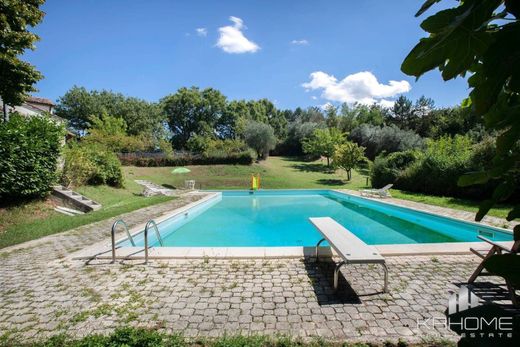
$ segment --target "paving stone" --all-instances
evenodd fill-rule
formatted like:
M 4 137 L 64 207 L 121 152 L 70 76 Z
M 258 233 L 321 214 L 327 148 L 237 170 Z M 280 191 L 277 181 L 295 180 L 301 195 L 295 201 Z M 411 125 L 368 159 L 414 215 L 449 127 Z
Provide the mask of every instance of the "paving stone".
M 201 259 L 152 261 L 146 266 L 130 261 L 113 264 L 103 261 L 92 261 L 92 266 L 70 258 L 72 253 L 105 239 L 108 246 L 110 226 L 114 219 L 98 222 L 69 231 L 1 250 L 0 284 L 0 328 L 1 332 L 24 329 L 24 337 L 29 340 L 66 332 L 76 336 L 83 336 L 90 333 L 108 333 L 129 319 L 132 326 L 155 327 L 160 323 L 167 332 L 180 332 L 189 337 L 221 335 L 225 333 L 291 334 L 301 337 L 317 337 L 368 341 L 397 340 L 400 336 L 416 342 L 428 334 L 452 340 L 457 339 L 453 332 L 437 327 L 426 332 L 416 328 L 416 320 L 442 316 L 449 296 L 458 290 L 455 284 L 466 280 L 478 263 L 476 257 L 464 255 L 442 256 L 433 264 L 430 256 L 387 257 L 391 294 L 378 293 L 382 279 L 381 271 L 373 271 L 365 265 L 353 265 L 342 268 L 339 290 L 336 294 L 330 285 L 334 266 L 330 261 L 317 265 L 311 260 L 290 259 L 210 259 L 209 263 Z M 120 216 L 132 227 L 146 221 L 152 216 L 166 212 L 198 199 L 192 195 Z

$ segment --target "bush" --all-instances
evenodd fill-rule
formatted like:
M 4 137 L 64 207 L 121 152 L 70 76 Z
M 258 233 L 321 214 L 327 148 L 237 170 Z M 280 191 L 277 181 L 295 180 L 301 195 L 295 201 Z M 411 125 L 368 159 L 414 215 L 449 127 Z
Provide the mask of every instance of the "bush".
M 266 159 L 269 154 L 270 150 L 274 149 L 277 142 L 273 129 L 270 125 L 253 121 L 250 121 L 246 126 L 244 135 L 246 143 L 253 149 L 255 150 L 259 159 Z
M 57 124 L 48 117 L 26 117 L 13 113 L 8 122 L 0 123 L 0 198 L 4 201 L 16 201 L 38 197 L 44 197 L 50 190 L 57 177 L 56 173 L 64 131 L 63 127 Z
M 395 184 L 404 169 L 405 169 L 420 158 L 421 153 L 410 149 L 409 151 L 392 153 L 387 156 L 379 155 L 374 161 L 370 173 L 371 182 L 373 187 L 379 188 L 389 184 Z
M 177 166 L 196 165 L 207 165 L 228 164 L 251 165 L 254 159 L 250 150 L 240 152 L 220 155 L 208 156 L 201 154 L 190 154 L 174 155 L 172 158 L 161 153 L 124 153 L 119 154 L 119 158 L 122 165 L 128 166 L 151 167 Z
M 123 186 L 124 181 L 120 163 L 116 155 L 105 147 L 99 145 L 88 143 L 76 143 L 69 146 L 64 152 L 65 162 L 62 175 L 63 183 L 68 186 L 79 186 L 87 184 L 106 184 L 112 186 L 119 187 Z
M 386 153 L 386 154 L 414 149 L 420 149 L 424 148 L 424 140 L 417 134 L 410 130 L 403 130 L 394 125 L 386 126 L 382 127 L 363 124 L 355 128 L 350 134 L 349 139 L 366 148 L 365 155 L 372 160 L 381 153 Z

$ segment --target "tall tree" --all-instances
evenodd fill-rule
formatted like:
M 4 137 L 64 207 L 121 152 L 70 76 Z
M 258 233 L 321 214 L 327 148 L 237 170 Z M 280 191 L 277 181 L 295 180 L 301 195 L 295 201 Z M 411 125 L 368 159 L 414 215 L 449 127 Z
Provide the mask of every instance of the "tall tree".
M 44 0 L 10 0 L 8 1 L 0 1 L 0 94 L 2 101 L 3 117 L 5 122 L 7 119 L 7 110 L 6 105 L 19 105 L 23 103 L 28 93 L 35 91 L 34 84 L 43 77 L 32 65 L 26 62 L 22 61 L 19 57 L 28 49 L 34 50 L 34 44 L 39 38 L 37 35 L 29 31 L 27 27 L 33 27 L 40 23 L 44 16 L 44 12 L 39 8 L 44 2 Z
M 91 127 L 91 120 L 93 115 L 99 117 L 105 113 L 115 117 L 123 119 L 127 126 L 126 132 L 130 135 L 158 135 L 163 128 L 162 124 L 164 118 L 157 104 L 133 97 L 127 97 L 122 94 L 106 90 L 99 91 L 95 90 L 90 91 L 83 87 L 74 86 L 59 98 L 55 111 L 57 115 L 65 119 L 69 120 L 69 124 L 74 130 L 83 131 Z
M 174 94 L 164 97 L 160 102 L 163 110 L 166 115 L 168 124 L 172 133 L 172 142 L 175 148 L 185 148 L 188 142 L 192 136 L 196 135 L 208 138 L 217 137 L 216 131 L 217 125 L 226 112 L 226 97 L 217 90 L 210 88 L 201 90 L 195 86 L 190 88 L 181 88 Z
M 492 199 L 483 202 L 476 216 L 476 220 L 481 220 L 496 202 L 506 199 L 516 190 L 520 173 L 520 32 L 520 2 L 516 0 L 460 0 L 457 6 L 443 10 L 425 19 L 421 24 L 422 29 L 429 33 L 428 37 L 422 38 L 405 59 L 400 69 L 407 74 L 418 77 L 433 69 L 439 69 L 444 80 L 450 80 L 458 76 L 464 76 L 469 73 L 468 83 L 471 91 L 465 105 L 470 106 L 474 117 L 482 118 L 487 128 L 499 132 L 496 144 L 496 154 L 493 160 L 493 166 L 490 170 L 474 173 L 461 177 L 459 185 L 483 184 L 494 178 L 500 182 L 494 192 Z M 440 0 L 427 0 L 415 16 L 419 16 Z M 507 219 L 512 220 L 520 217 L 520 205 L 516 205 L 508 214 Z M 520 239 L 520 225 L 516 225 L 515 233 Z
M 412 101 L 405 96 L 401 95 L 396 100 L 392 108 L 392 122 L 399 127 L 404 129 L 408 129 L 413 117 L 414 117 L 413 110 L 413 105 Z

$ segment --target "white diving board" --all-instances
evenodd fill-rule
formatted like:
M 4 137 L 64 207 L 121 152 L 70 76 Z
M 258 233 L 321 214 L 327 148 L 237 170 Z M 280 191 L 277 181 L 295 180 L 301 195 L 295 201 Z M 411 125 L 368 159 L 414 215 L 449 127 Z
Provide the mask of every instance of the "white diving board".
M 340 268 L 344 265 L 349 264 L 379 264 L 383 266 L 384 272 L 384 292 L 388 292 L 388 272 L 385 259 L 377 250 L 374 246 L 368 245 L 347 229 L 338 223 L 333 219 L 329 217 L 314 217 L 309 219 L 312 224 L 316 227 L 323 237 L 316 246 L 316 261 L 318 261 L 318 248 L 321 243 L 326 240 L 335 251 L 343 260 L 337 264 L 334 273 L 334 289 L 337 290 L 338 284 L 338 277 Z

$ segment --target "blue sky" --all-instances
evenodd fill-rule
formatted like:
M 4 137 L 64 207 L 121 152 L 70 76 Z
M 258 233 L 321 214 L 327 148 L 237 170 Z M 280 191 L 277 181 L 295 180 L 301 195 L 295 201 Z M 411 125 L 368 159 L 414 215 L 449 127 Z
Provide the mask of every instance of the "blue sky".
M 438 72 L 430 72 L 417 82 L 400 71 L 400 65 L 405 56 L 424 34 L 419 26 L 420 20 L 413 16 L 423 1 L 402 0 L 396 1 L 367 0 L 309 1 L 282 0 L 274 1 L 158 1 L 116 0 L 66 1 L 48 0 L 43 9 L 46 13 L 44 20 L 34 31 L 41 37 L 36 50 L 26 54 L 26 58 L 45 74 L 45 79 L 39 82 L 37 95 L 55 100 L 75 84 L 90 89 L 107 89 L 154 101 L 185 86 L 215 87 L 231 99 L 246 99 L 269 98 L 280 108 L 304 107 L 346 101 L 389 103 L 401 92 L 414 100 L 423 94 L 434 99 L 439 106 L 457 105 L 469 93 L 464 79 L 443 82 Z

